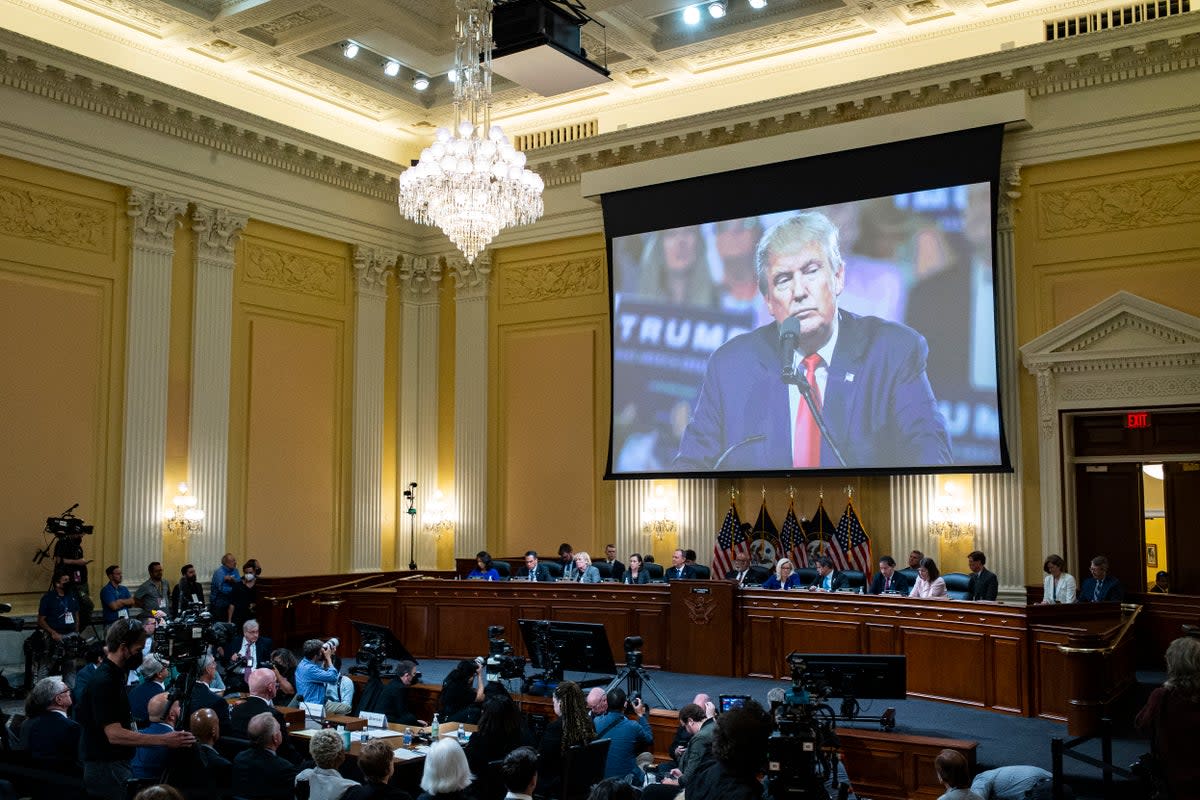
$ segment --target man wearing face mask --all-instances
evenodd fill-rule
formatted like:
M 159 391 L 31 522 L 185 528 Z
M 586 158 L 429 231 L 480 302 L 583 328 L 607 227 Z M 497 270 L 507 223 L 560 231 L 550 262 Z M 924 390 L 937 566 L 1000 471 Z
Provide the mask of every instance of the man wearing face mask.
M 130 707 L 125 689 L 127 672 L 141 665 L 146 634 L 140 621 L 120 618 L 109 627 L 106 636 L 108 655 L 98 668 L 81 700 L 77 715 L 83 730 L 80 752 L 84 763 L 84 777 L 89 796 L 115 800 L 123 800 L 126 796 L 126 782 L 131 776 L 130 761 L 137 746 L 161 746 L 173 749 L 190 746 L 196 741 L 190 732 L 181 731 L 152 735 L 133 732 Z

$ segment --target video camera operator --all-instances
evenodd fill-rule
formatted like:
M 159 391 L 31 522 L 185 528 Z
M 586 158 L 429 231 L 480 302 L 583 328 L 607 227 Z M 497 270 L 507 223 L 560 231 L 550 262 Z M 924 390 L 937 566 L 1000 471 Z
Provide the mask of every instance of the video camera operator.
M 70 576 L 70 592 L 75 595 L 79 606 L 79 616 L 82 625 L 90 624 L 94 604 L 90 597 L 88 581 L 88 566 L 93 560 L 84 558 L 82 539 L 86 532 L 90 532 L 90 526 L 72 527 L 67 534 L 58 537 L 55 543 L 53 553 L 56 574 L 64 573 Z
M 108 655 L 99 668 L 80 704 L 78 718 L 83 730 L 81 753 L 84 763 L 84 776 L 90 796 L 113 800 L 126 800 L 126 783 L 131 776 L 130 762 L 135 747 L 159 745 L 173 749 L 192 745 L 195 740 L 191 733 L 179 730 L 157 736 L 133 732 L 129 703 L 125 689 L 126 673 L 140 665 L 146 636 L 141 623 L 137 620 L 121 619 L 109 627 L 106 636 Z
M 327 691 L 330 685 L 336 686 L 340 680 L 340 671 L 333 666 L 333 655 L 339 641 L 335 638 L 324 642 L 318 639 L 306 640 L 301 650 L 303 657 L 296 669 L 295 678 L 296 696 L 304 702 L 325 705 Z
M 40 648 L 31 640 L 30 647 L 34 648 L 36 663 L 33 676 L 38 679 L 57 672 L 61 675 L 68 686 L 73 686 L 77 667 L 77 658 L 82 654 L 74 644 L 83 645 L 78 635 L 80 628 L 80 607 L 77 596 L 70 591 L 71 578 L 69 574 L 55 572 L 50 588 L 39 601 L 37 624 L 44 647 Z

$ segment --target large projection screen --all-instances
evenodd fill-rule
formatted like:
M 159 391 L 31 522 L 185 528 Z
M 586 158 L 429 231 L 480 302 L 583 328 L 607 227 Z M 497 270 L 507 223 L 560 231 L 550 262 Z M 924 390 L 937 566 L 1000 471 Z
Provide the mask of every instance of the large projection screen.
M 608 477 L 804 474 L 818 472 L 962 472 L 1010 470 L 999 402 L 993 252 L 997 183 L 1002 125 L 964 131 L 617 192 L 602 196 L 609 253 L 612 331 L 612 417 Z

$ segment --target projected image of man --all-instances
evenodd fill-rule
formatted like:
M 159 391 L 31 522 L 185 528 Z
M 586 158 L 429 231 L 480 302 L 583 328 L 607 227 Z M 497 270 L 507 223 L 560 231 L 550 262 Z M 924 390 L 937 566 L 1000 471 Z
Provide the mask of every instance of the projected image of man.
M 759 288 L 775 321 L 725 343 L 710 357 L 694 412 L 684 434 L 673 466 L 680 469 L 775 469 L 831 467 L 852 467 L 888 467 L 950 464 L 952 459 L 949 437 L 926 376 L 927 344 L 922 336 L 904 325 L 839 309 L 838 298 L 845 286 L 845 265 L 839 250 L 837 228 L 822 213 L 810 211 L 794 215 L 769 229 L 758 245 L 756 258 Z M 811 392 L 812 405 L 805 401 L 804 392 Z

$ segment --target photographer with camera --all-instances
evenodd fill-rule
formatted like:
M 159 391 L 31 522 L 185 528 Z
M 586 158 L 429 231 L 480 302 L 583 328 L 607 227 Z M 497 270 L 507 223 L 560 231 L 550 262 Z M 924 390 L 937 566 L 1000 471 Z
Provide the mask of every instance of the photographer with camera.
M 472 660 L 461 660 L 444 679 L 439 701 L 439 713 L 443 721 L 473 723 L 478 721 L 484 696 L 484 659 L 479 658 Z
M 763 794 L 763 787 L 757 777 L 764 766 L 767 743 L 774 726 L 770 715 L 757 702 L 751 701 L 724 713 L 717 718 L 712 735 L 712 748 L 713 764 L 699 772 L 687 785 L 686 792 L 688 800 L 760 800 Z
M 306 640 L 301 650 L 303 657 L 296 669 L 295 678 L 296 695 L 304 702 L 325 705 L 327 692 L 330 685 L 337 686 L 341 676 L 339 670 L 333 666 L 333 654 L 339 642 L 334 638 L 324 642 L 318 639 Z
M 640 697 L 635 695 L 630 701 L 623 689 L 617 687 L 607 693 L 607 712 L 593 720 L 597 739 L 611 739 L 603 777 L 626 778 L 639 772 L 636 762 L 636 755 L 653 743 L 653 734 L 646 714 L 647 710 Z M 627 714 L 635 715 L 635 719 L 628 719 Z
M 59 671 L 68 686 L 73 686 L 76 670 L 76 654 L 72 649 L 70 639 L 79 641 L 78 632 L 80 628 L 80 609 L 77 597 L 70 591 L 71 577 L 65 573 L 55 573 L 50 589 L 44 594 L 39 603 L 37 622 L 45 647 L 38 660 L 34 672 L 37 679 Z

